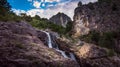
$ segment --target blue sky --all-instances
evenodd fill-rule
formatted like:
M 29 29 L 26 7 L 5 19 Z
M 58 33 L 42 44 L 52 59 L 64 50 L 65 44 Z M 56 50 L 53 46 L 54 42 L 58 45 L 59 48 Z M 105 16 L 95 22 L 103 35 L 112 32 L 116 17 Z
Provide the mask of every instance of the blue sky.
M 78 2 L 80 1 L 85 4 L 90 2 L 94 2 L 97 0 L 8 0 L 8 1 L 12 7 L 13 12 L 14 12 L 18 15 L 21 13 L 26 13 L 27 15 L 36 16 L 34 15 L 39 15 L 41 17 L 49 18 L 54 15 L 58 13 L 58 12 L 62 12 L 66 14 L 72 18 L 74 14 L 74 10 L 77 6 Z

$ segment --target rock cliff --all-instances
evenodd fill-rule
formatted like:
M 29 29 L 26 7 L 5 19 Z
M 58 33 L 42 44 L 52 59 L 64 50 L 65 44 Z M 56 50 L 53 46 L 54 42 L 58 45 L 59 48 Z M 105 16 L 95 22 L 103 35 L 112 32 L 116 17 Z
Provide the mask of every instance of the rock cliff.
M 92 3 L 86 4 L 81 4 L 83 3 L 79 2 L 78 6 L 75 10 L 74 12 L 74 16 L 73 20 L 74 18 L 73 29 L 73 36 L 76 37 L 81 36 L 79 35 L 84 35 L 89 33 L 89 31 L 94 30 L 101 32 L 106 32 L 115 31 L 119 31 L 120 27 L 120 5 L 119 3 L 120 1 L 116 0 L 112 0 L 105 2 L 103 2 L 107 0 L 99 0 L 99 2 Z
M 71 18 L 66 15 L 67 14 L 61 13 L 59 13 L 55 15 L 50 18 L 49 20 L 55 24 L 60 25 L 64 27 L 66 27 L 66 25 L 70 20 L 71 22 Z

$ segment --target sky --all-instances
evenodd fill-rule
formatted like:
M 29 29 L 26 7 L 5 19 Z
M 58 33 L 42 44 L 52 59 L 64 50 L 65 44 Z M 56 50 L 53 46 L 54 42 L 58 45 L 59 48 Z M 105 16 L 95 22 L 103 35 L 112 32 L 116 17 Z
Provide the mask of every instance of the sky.
M 62 12 L 66 14 L 72 19 L 74 14 L 74 10 L 77 6 L 78 2 L 80 1 L 84 4 L 86 4 L 90 2 L 95 2 L 98 0 L 8 0 L 8 1 L 12 7 L 12 11 L 16 13 L 18 15 L 20 15 L 20 13 L 26 13 L 28 15 L 32 16 L 32 17 L 36 15 L 38 15 L 42 18 L 48 18 L 48 19 L 59 12 Z

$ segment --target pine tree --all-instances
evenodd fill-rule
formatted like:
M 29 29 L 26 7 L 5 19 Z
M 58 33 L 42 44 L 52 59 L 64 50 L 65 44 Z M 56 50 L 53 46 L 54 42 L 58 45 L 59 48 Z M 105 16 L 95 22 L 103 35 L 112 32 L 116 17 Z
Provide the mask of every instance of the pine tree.
M 5 15 L 5 14 L 10 12 L 11 7 L 7 0 L 0 0 L 0 15 Z

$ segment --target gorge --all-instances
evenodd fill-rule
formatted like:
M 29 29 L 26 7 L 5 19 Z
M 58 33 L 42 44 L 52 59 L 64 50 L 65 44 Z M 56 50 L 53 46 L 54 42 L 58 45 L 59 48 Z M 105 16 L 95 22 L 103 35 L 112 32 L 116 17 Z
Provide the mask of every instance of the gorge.
M 34 17 L 29 16 L 25 14 L 17 15 L 12 12 L 11 13 L 10 7 L 8 8 L 9 5 L 8 5 L 7 0 L 0 0 L 0 7 L 1 8 L 0 13 L 0 67 L 119 67 L 120 65 L 120 30 L 119 32 L 120 26 L 120 7 L 119 0 L 98 0 L 97 2 L 85 4 L 82 4 L 82 2 L 79 2 L 78 5 L 74 11 L 74 14 L 73 21 L 66 15 L 63 13 L 59 13 L 51 17 L 49 20 L 45 18 L 42 18 L 37 15 Z M 2 6 L 1 4 L 5 4 L 5 6 Z M 71 2 L 75 0 L 70 1 Z M 72 6 L 67 6 L 70 7 Z

